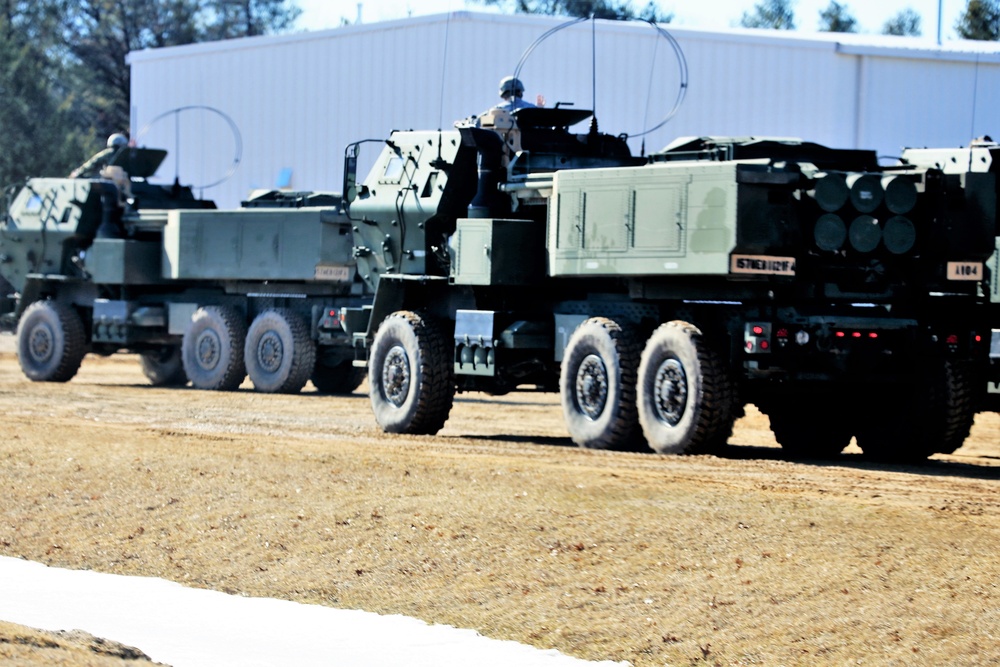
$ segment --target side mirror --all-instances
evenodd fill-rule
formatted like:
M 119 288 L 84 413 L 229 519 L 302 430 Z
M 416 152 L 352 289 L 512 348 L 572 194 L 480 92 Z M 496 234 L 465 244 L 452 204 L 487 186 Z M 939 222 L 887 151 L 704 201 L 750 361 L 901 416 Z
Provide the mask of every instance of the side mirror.
M 345 209 L 349 209 L 349 204 L 360 197 L 364 197 L 367 193 L 367 189 L 363 184 L 359 185 L 357 181 L 357 173 L 360 150 L 361 145 L 367 143 L 386 143 L 381 139 L 364 139 L 347 145 L 345 149 L 342 196 L 343 205 Z
M 355 143 L 348 145 L 345 151 L 344 172 L 343 197 L 345 201 L 345 207 L 357 198 L 357 159 L 359 144 Z

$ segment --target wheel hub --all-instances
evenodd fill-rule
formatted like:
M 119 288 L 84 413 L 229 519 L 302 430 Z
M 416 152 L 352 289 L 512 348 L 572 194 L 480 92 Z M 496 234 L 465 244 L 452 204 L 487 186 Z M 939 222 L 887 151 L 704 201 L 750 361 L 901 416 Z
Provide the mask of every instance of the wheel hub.
M 266 372 L 271 373 L 277 372 L 281 365 L 283 358 L 283 346 L 280 338 L 274 331 L 268 331 L 261 338 L 257 347 L 257 358 L 260 365 Z
M 200 366 L 206 370 L 213 370 L 220 362 L 222 345 L 217 332 L 208 330 L 201 333 L 198 337 L 196 343 L 197 358 Z
M 48 326 L 40 325 L 32 329 L 29 339 L 28 349 L 32 360 L 38 363 L 43 363 L 47 361 L 52 357 L 54 350 L 54 334 Z
M 684 415 L 686 409 L 688 393 L 688 387 L 684 368 L 680 361 L 674 358 L 664 359 L 657 370 L 654 387 L 655 410 L 659 419 L 672 426 L 676 426 Z
M 590 419 L 595 420 L 601 415 L 607 402 L 609 381 L 606 367 L 598 355 L 590 354 L 583 359 L 577 371 L 575 385 L 575 397 L 577 405 L 582 413 Z
M 394 406 L 401 407 L 407 398 L 410 385 L 410 368 L 408 356 L 402 347 L 397 345 L 389 350 L 383 363 L 381 376 L 382 384 L 382 389 L 386 399 Z

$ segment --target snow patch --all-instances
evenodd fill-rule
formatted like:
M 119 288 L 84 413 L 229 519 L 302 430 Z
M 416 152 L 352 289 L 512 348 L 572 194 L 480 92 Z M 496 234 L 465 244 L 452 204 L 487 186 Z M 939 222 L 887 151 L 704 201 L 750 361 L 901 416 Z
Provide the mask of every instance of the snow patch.
M 40 563 L 0 556 L 0 619 L 43 630 L 83 630 L 91 634 L 139 648 L 153 660 L 177 667 L 308 665 L 442 667 L 511 667 L 574 667 L 629 664 L 578 660 L 553 650 L 542 650 L 519 643 L 486 638 L 471 630 L 429 624 L 413 618 L 303 604 L 279 599 L 238 597 L 214 591 L 186 587 L 168 580 L 46 567 Z

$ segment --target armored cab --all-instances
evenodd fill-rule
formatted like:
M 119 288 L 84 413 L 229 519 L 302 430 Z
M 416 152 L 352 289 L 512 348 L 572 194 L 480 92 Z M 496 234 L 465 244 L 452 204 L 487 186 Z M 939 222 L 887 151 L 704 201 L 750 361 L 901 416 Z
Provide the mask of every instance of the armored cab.
M 74 376 L 86 352 L 109 354 L 122 350 L 139 353 L 146 376 L 156 385 L 192 384 L 201 389 L 236 389 L 248 374 L 258 391 L 294 393 L 310 381 L 323 392 L 351 392 L 364 377 L 352 367 L 352 350 L 339 322 L 340 307 L 362 305 L 370 299 L 356 272 L 350 228 L 341 210 L 339 193 L 267 192 L 245 201 L 239 210 L 220 211 L 179 184 L 161 186 L 147 182 L 165 156 L 165 151 L 129 148 L 73 178 L 34 178 L 12 199 L 0 231 L 0 274 L 11 283 L 12 294 L 3 321 L 6 330 L 16 330 L 21 367 L 31 380 L 65 381 Z
M 582 447 L 649 447 L 659 452 L 710 451 L 724 444 L 744 403 L 753 402 L 768 413 L 781 446 L 798 455 L 833 455 L 855 438 L 867 454 L 879 458 L 921 458 L 961 446 L 977 406 L 973 398 L 990 347 L 982 284 L 995 239 L 995 177 L 954 177 L 939 166 L 911 163 L 882 168 L 872 151 L 834 149 L 794 139 L 707 137 L 681 139 L 647 158 L 632 156 L 622 138 L 602 134 L 587 110 L 535 109 L 495 112 L 450 132 L 395 132 L 348 208 L 363 278 L 377 290 L 373 308 L 346 314 L 360 364 L 368 366 L 374 415 L 387 432 L 433 433 L 445 422 L 455 390 L 501 393 L 525 386 L 560 392 L 569 434 Z M 571 128 L 589 119 L 590 128 L 578 134 Z
M 29 288 L 30 276 L 82 276 L 82 260 L 96 239 L 120 239 L 129 235 L 141 237 L 162 224 L 167 209 L 198 209 L 215 208 L 212 202 L 195 198 L 190 188 L 178 185 L 162 186 L 149 183 L 146 178 L 153 174 L 166 156 L 166 151 L 141 148 L 126 148 L 115 155 L 103 169 L 104 176 L 96 178 L 31 178 L 7 203 L 3 226 L 0 230 L 0 273 L 19 293 Z M 0 325 L 9 330 L 17 322 L 15 313 L 6 312 L 0 320 Z M 125 167 L 133 170 L 133 175 L 125 171 Z M 21 301 L 21 310 L 29 304 Z

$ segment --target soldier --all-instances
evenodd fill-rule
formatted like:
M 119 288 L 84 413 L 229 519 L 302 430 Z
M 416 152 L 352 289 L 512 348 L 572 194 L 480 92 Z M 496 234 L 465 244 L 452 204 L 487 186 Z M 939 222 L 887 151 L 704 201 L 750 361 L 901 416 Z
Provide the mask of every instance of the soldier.
M 107 147 L 93 156 L 86 162 L 72 171 L 69 175 L 70 178 L 94 178 L 99 177 L 101 170 L 110 164 L 118 153 L 128 146 L 129 141 L 126 135 L 119 133 L 115 133 L 108 138 Z
M 504 102 L 498 104 L 496 108 L 507 111 L 513 111 L 523 108 L 533 108 L 536 106 L 522 99 L 525 88 L 523 84 L 519 79 L 512 76 L 506 76 L 500 82 L 499 93 Z

